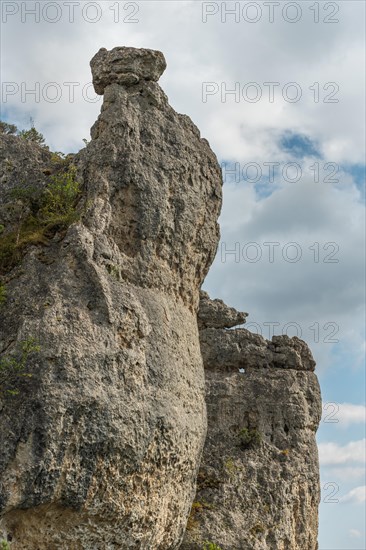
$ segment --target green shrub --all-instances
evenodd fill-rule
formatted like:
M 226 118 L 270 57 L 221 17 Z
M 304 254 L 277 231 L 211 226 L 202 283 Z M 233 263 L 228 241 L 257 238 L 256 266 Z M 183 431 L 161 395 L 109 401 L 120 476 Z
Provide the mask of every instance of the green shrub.
M 18 130 L 16 126 L 12 124 L 7 123 L 3 121 L 0 121 L 0 133 L 8 135 L 12 135 L 17 133 Z
M 34 120 L 30 117 L 30 122 L 31 128 L 27 130 L 19 130 L 14 124 L 10 124 L 6 122 L 0 120 L 0 134 L 13 135 L 17 135 L 21 138 L 36 143 L 46 148 L 44 136 L 34 127 Z
M 5 285 L 0 281 L 0 307 L 6 300 L 6 298 L 7 294 Z
M 80 191 L 78 183 L 75 178 L 76 174 L 76 168 L 72 165 L 68 171 L 51 177 L 51 182 L 45 189 L 43 196 L 43 204 L 40 213 L 43 218 L 48 221 L 60 217 L 67 217 L 74 213 L 75 209 L 75 203 Z
M 80 196 L 80 186 L 76 179 L 76 168 L 72 165 L 68 171 L 52 176 L 46 188 L 28 186 L 14 188 L 10 193 L 10 198 L 14 201 L 12 205 L 13 211 L 17 220 L 12 231 L 0 234 L 0 272 L 4 273 L 16 265 L 21 258 L 23 249 L 30 244 L 47 244 L 48 240 L 59 230 L 65 230 L 68 226 L 79 218 L 79 214 L 76 209 L 77 202 Z
M 41 133 L 36 130 L 34 126 L 33 126 L 28 130 L 21 130 L 18 134 L 21 138 L 38 144 L 44 147 L 45 147 L 45 141 L 44 137 Z
M 27 208 L 31 210 L 33 214 L 36 214 L 39 209 L 40 205 L 40 201 L 43 191 L 41 187 L 31 186 L 17 186 L 10 190 L 9 195 L 13 202 L 12 207 L 14 212 L 17 208 L 21 217 L 23 210 L 27 209 Z
M 225 470 L 228 474 L 230 477 L 234 476 L 238 469 L 236 464 L 232 458 L 230 457 L 225 461 L 224 466 Z
M 190 514 L 188 518 L 186 530 L 191 531 L 197 529 L 199 526 L 199 518 L 202 513 L 206 510 L 211 510 L 216 507 L 212 504 L 211 504 L 205 500 L 195 501 L 192 504 Z
M 243 428 L 238 434 L 240 442 L 241 449 L 246 449 L 253 448 L 259 445 L 261 441 L 261 435 L 259 431 L 255 428 Z
M 14 265 L 17 263 L 20 258 L 20 252 L 16 245 L 16 234 L 13 232 L 0 236 L 0 273 L 4 273 Z
M 4 393 L 12 395 L 16 395 L 20 392 L 18 386 L 21 379 L 25 378 L 29 378 L 33 375 L 27 371 L 27 364 L 30 354 L 40 350 L 40 346 L 34 338 L 31 337 L 18 343 L 13 354 L 8 354 L 0 357 L 0 395 Z
M 57 168 L 65 166 L 67 163 L 67 159 L 65 154 L 61 152 L 51 152 L 51 156 L 50 161 L 51 159 L 51 163 L 57 170 Z
M 221 547 L 212 542 L 208 541 L 204 541 L 202 548 L 202 550 L 221 550 Z
M 197 528 L 199 524 L 196 516 L 199 511 L 201 510 L 202 506 L 202 504 L 198 501 L 192 503 L 190 514 L 188 518 L 186 529 L 189 531 L 193 530 Z
M 0 550 L 11 550 L 10 544 L 5 540 L 3 539 L 1 540 L 0 541 Z

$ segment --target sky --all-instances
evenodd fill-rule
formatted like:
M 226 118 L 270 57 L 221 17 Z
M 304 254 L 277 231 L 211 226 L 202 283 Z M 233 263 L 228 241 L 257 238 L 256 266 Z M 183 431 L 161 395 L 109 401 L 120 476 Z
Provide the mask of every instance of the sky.
M 364 307 L 365 161 L 365 2 L 361 1 L 313 2 L 215 2 L 185 1 L 21 2 L 4 0 L 1 5 L 1 119 L 28 129 L 31 117 L 53 151 L 75 152 L 83 147 L 83 139 L 90 139 L 89 130 L 99 114 L 102 100 L 92 89 L 89 62 L 100 47 L 131 46 L 162 50 L 169 66 L 159 81 L 176 111 L 190 115 L 215 152 L 223 169 L 224 197 L 221 218 L 221 240 L 215 260 L 203 287 L 212 295 L 249 314 L 246 327 L 268 338 L 275 334 L 298 335 L 308 342 L 316 359 L 323 400 L 323 418 L 318 432 L 322 493 L 320 516 L 319 550 L 358 550 L 366 548 L 365 531 L 365 311 Z

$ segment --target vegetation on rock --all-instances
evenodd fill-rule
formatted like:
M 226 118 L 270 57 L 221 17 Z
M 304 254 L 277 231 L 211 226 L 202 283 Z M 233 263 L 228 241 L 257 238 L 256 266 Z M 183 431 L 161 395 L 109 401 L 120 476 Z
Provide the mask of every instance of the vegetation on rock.
M 50 177 L 50 181 L 45 187 L 21 186 L 15 188 L 10 191 L 10 199 L 9 203 L 16 221 L 14 226 L 7 231 L 6 227 L 0 234 L 0 273 L 4 273 L 13 267 L 22 258 L 22 252 L 27 245 L 34 244 L 47 244 L 48 240 L 54 236 L 57 231 L 64 230 L 80 217 L 76 207 L 80 194 L 80 186 L 76 179 L 76 169 L 72 164 L 67 171 Z
M 208 541 L 204 541 L 202 548 L 202 550 L 221 550 L 221 547 L 212 542 Z
M 0 133 L 8 135 L 12 135 L 17 133 L 18 131 L 17 127 L 15 125 L 7 123 L 3 121 L 0 121 Z
M 0 281 L 0 307 L 6 300 L 6 296 L 7 294 L 5 285 Z
M 259 431 L 255 428 L 247 429 L 249 428 L 243 428 L 239 433 L 240 445 L 242 449 L 246 449 L 253 448 L 259 445 L 261 441 L 261 435 Z
M 0 394 L 6 394 L 15 395 L 19 394 L 19 384 L 21 379 L 33 377 L 27 368 L 28 359 L 31 354 L 40 350 L 40 346 L 33 337 L 29 337 L 28 339 L 20 341 L 17 345 L 14 353 L 12 354 L 3 355 L 0 359 Z
M 45 140 L 43 135 L 39 132 L 33 126 L 28 130 L 21 130 L 18 134 L 21 138 L 38 144 L 42 146 L 45 146 Z
M 46 148 L 44 136 L 34 127 L 34 122 L 32 118 L 30 120 L 31 125 L 30 129 L 26 130 L 18 130 L 17 126 L 0 120 L 0 134 L 12 135 L 16 135 L 26 140 L 31 141 L 40 145 Z

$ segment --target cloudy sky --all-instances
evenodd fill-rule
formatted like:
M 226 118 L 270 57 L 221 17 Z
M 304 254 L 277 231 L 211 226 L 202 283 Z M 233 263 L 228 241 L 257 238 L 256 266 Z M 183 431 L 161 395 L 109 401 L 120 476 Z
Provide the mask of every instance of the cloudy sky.
M 202 2 L 198 1 L 94 2 L 19 2 L 2 1 L 1 73 L 2 119 L 27 128 L 31 116 L 53 150 L 72 152 L 79 150 L 99 112 L 102 100 L 92 90 L 89 61 L 99 48 L 123 45 L 163 50 L 169 65 L 160 82 L 175 109 L 190 116 L 207 138 L 222 164 L 225 184 L 221 228 L 222 237 L 217 257 L 204 286 L 209 293 L 250 314 L 247 327 L 266 336 L 284 333 L 301 335 L 310 345 L 316 358 L 324 403 L 324 415 L 318 435 L 322 476 L 322 499 L 320 519 L 320 550 L 354 550 L 365 549 L 365 444 L 364 283 L 365 75 L 365 5 L 363 1 L 312 2 Z

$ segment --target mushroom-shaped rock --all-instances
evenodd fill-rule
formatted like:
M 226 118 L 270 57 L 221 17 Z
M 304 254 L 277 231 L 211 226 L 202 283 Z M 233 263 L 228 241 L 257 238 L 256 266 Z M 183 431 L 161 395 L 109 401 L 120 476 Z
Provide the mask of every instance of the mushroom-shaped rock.
M 163 54 L 159 51 L 148 49 L 143 49 L 128 47 L 116 47 L 109 51 L 105 48 L 101 48 L 98 52 L 92 59 L 90 63 L 93 77 L 93 83 L 96 94 L 103 95 L 105 88 L 109 85 L 115 83 L 125 86 L 131 86 L 140 82 L 140 80 L 144 80 L 157 82 L 166 68 L 166 62 Z

